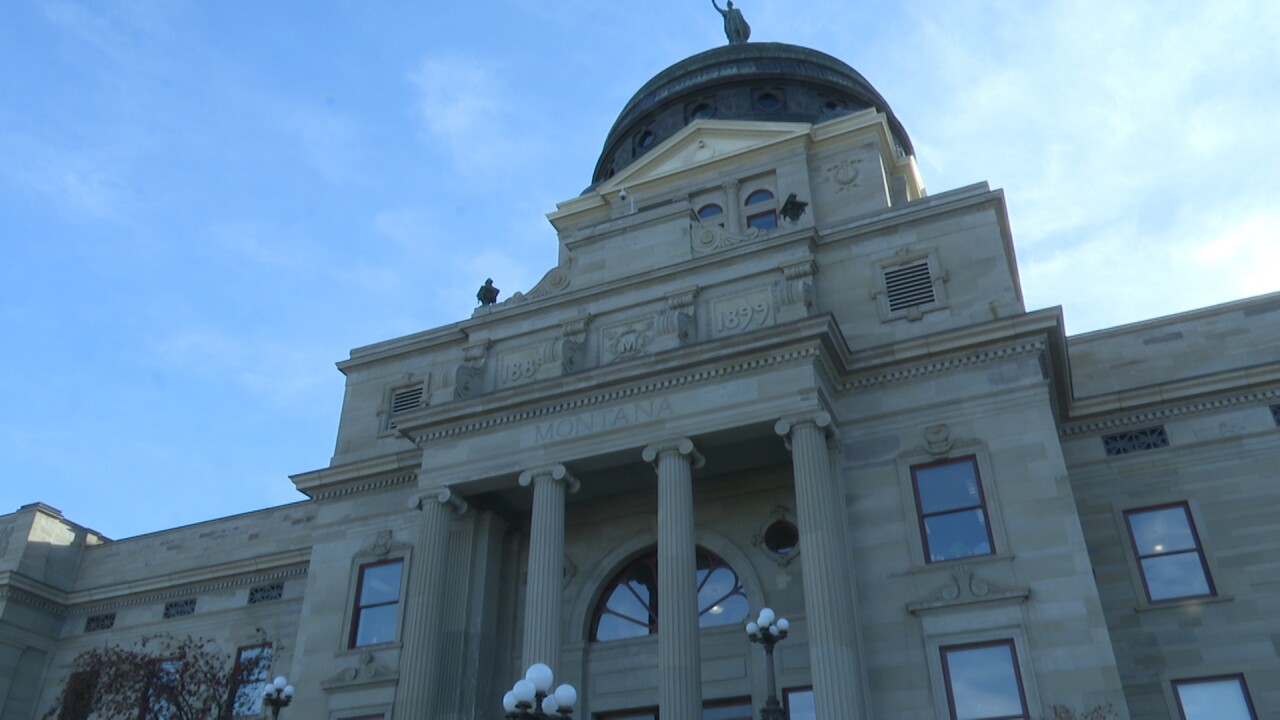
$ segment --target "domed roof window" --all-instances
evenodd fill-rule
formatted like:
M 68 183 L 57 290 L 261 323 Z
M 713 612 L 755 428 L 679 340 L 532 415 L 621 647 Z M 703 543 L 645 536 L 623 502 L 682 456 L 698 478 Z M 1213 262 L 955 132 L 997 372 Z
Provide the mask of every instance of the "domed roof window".
M 756 99 L 757 106 L 764 110 L 769 111 L 776 110 L 782 107 L 782 99 L 777 95 L 771 92 L 766 92 L 759 95 Z

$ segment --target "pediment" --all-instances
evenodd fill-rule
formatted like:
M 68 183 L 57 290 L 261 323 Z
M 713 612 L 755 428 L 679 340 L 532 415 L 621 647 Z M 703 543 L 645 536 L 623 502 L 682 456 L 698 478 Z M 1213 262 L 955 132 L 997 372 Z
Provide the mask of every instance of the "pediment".
M 598 188 L 602 195 L 613 190 L 637 185 L 731 157 L 738 156 L 796 138 L 808 136 L 812 127 L 806 123 L 772 123 L 699 120 L 691 124 Z
M 1030 590 L 1026 587 L 1004 585 L 982 578 L 974 573 L 972 568 L 963 565 L 954 569 L 950 578 L 922 598 L 907 603 L 907 610 L 916 614 L 923 612 L 957 606 L 996 601 L 1025 601 L 1030 595 Z

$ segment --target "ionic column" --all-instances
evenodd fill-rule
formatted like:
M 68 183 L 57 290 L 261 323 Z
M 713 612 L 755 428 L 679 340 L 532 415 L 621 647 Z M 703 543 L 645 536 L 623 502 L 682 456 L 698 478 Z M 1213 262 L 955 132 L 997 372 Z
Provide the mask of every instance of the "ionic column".
M 695 449 L 691 440 L 681 438 L 648 446 L 643 450 L 642 459 L 654 464 L 658 477 L 659 490 L 658 526 L 659 660 L 659 714 L 666 720 L 699 720 L 702 711 L 699 636 L 692 482 L 692 468 L 702 466 L 704 459 Z
M 862 715 L 860 675 L 854 601 L 850 594 L 849 571 L 843 527 L 844 501 L 832 473 L 826 438 L 832 418 L 824 411 L 805 417 L 779 420 L 774 430 L 787 439 L 792 456 L 803 571 L 803 581 L 811 675 L 818 720 L 852 720 Z
M 524 668 L 540 661 L 559 671 L 562 637 L 561 624 L 564 566 L 564 531 L 566 490 L 575 493 L 580 485 L 562 464 L 523 472 L 518 479 L 521 486 L 533 486 L 533 496 L 524 625 L 523 662 Z
M 448 549 L 452 517 L 465 511 L 468 505 L 448 488 L 429 491 L 414 497 L 410 503 L 411 507 L 421 511 L 418 540 L 409 574 L 409 585 L 404 616 L 404 627 L 398 683 L 393 714 L 394 720 L 429 720 L 438 717 L 439 679 L 443 665 L 441 650 L 445 645 L 441 609 L 446 603 Z

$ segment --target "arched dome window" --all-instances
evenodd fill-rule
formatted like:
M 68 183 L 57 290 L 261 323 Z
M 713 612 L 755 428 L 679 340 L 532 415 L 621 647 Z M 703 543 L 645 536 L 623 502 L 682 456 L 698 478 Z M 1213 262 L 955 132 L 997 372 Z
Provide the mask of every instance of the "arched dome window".
M 744 202 L 744 207 L 769 201 L 774 199 L 773 193 L 768 190 L 762 189 L 751 192 Z
M 712 203 L 703 206 L 697 210 L 697 216 L 703 220 L 720 215 L 724 212 L 720 205 Z
M 660 590 L 657 583 L 658 571 L 657 553 L 655 548 L 633 560 L 614 576 L 606 586 L 594 611 L 590 636 L 591 641 L 608 641 L 656 634 L 660 621 Z M 696 581 L 700 628 L 740 623 L 748 615 L 748 603 L 744 588 L 736 572 L 722 559 L 699 546 L 696 553 L 697 567 Z

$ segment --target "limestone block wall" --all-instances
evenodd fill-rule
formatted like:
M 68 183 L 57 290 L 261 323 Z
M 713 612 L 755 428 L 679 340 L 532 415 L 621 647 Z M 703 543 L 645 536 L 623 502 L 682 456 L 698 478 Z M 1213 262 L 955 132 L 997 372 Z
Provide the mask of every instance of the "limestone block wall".
M 1060 703 L 1078 712 L 1112 703 L 1119 717 L 1127 717 L 1116 662 L 1057 437 L 1056 422 L 1038 357 L 1032 352 L 997 362 L 879 387 L 842 397 L 838 409 L 844 417 L 836 461 L 844 488 L 872 717 L 948 718 L 948 709 L 939 656 L 940 646 L 1007 639 L 1014 640 L 1031 716 L 1048 715 L 1050 706 Z M 911 465 L 974 456 L 979 467 L 995 546 L 993 555 L 926 564 L 910 474 Z
M 1280 486 L 1276 482 L 1276 468 L 1280 463 L 1280 431 L 1267 404 L 1256 402 L 1198 412 L 1177 413 L 1177 406 L 1165 406 L 1171 416 L 1162 420 L 1169 446 L 1108 457 L 1100 435 L 1126 428 L 1080 429 L 1063 443 L 1070 474 L 1131 712 L 1136 717 L 1176 717 L 1171 680 L 1243 674 L 1259 718 L 1280 716 L 1280 611 L 1275 598 L 1280 597 L 1280 537 L 1276 532 L 1275 509 L 1280 506 Z M 1148 603 L 1123 512 L 1173 503 L 1188 503 L 1216 591 L 1211 598 L 1158 603 Z

